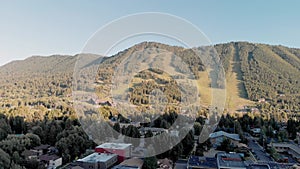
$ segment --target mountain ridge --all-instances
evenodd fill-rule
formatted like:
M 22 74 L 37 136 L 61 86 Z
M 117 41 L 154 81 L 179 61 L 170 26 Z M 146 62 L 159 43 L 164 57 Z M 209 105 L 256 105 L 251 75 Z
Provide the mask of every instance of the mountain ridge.
M 226 105 L 234 109 L 249 104 L 248 100 L 257 101 L 262 98 L 268 99 L 272 100 L 273 104 L 284 109 L 288 108 L 298 110 L 300 109 L 300 84 L 299 80 L 300 74 L 300 49 L 285 47 L 281 45 L 273 45 L 245 42 L 231 42 L 227 43 L 217 44 L 213 46 L 222 61 L 224 69 L 226 73 L 227 91 L 228 95 L 226 100 L 232 100 Z M 46 73 L 67 73 L 72 74 L 78 56 L 82 56 L 81 59 L 86 58 L 81 66 L 92 66 L 101 62 L 104 67 L 102 70 L 106 76 L 113 71 L 113 67 L 122 61 L 122 59 L 136 51 L 148 48 L 159 48 L 171 51 L 178 55 L 198 72 L 202 77 L 205 69 L 201 60 L 195 56 L 194 52 L 201 49 L 197 48 L 190 49 L 177 46 L 172 46 L 155 42 L 142 42 L 109 57 L 90 54 L 64 55 L 38 56 L 34 56 L 20 61 L 14 61 L 0 67 L 0 73 L 3 76 L 8 76 L 12 74 L 29 74 L 33 73 L 37 74 Z M 287 97 L 283 100 L 277 96 L 281 94 L 285 94 Z M 206 79 L 202 79 L 202 81 L 206 81 L 210 79 Z

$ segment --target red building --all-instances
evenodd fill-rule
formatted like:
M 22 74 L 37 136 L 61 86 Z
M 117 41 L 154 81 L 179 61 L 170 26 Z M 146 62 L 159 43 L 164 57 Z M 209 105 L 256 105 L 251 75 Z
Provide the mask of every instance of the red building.
M 102 153 L 110 153 L 117 154 L 118 156 L 118 162 L 121 162 L 125 160 L 126 159 L 131 158 L 131 154 L 132 144 L 118 143 L 105 143 L 100 145 L 95 148 L 95 152 Z

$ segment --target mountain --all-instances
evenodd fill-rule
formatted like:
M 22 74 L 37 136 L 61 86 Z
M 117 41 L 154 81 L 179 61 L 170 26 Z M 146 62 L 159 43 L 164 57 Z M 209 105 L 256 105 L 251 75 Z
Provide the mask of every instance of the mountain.
M 25 98 L 54 97 L 70 97 L 74 67 L 78 58 L 84 59 L 80 66 L 85 69 L 92 67 L 99 67 L 96 81 L 104 82 L 110 82 L 115 69 L 125 58 L 138 51 L 148 49 L 160 55 L 162 50 L 170 51 L 179 57 L 190 69 L 201 84 L 199 87 L 200 94 L 205 104 L 209 105 L 210 83 L 206 69 L 203 63 L 194 53 L 203 51 L 203 47 L 188 49 L 176 46 L 171 46 L 154 42 L 143 42 L 110 57 L 101 57 L 97 55 L 89 54 L 83 54 L 72 56 L 53 55 L 48 57 L 34 56 L 21 61 L 15 61 L 0 67 L 1 84 L 0 85 L 0 93 L 3 98 L 18 99 Z M 227 100 L 226 107 L 230 110 L 235 110 L 247 105 L 252 105 L 262 98 L 266 99 L 274 109 L 278 109 L 294 111 L 299 111 L 300 107 L 300 49 L 290 48 L 282 46 L 275 46 L 264 44 L 259 44 L 244 42 L 231 42 L 227 43 L 214 45 L 212 50 L 216 51 L 220 58 L 226 73 L 226 82 Z M 162 88 L 162 84 L 166 85 L 168 80 L 172 85 L 169 75 L 158 70 L 153 69 L 144 71 L 139 75 L 135 77 L 137 79 L 132 87 L 136 86 L 137 94 L 131 93 L 131 101 L 137 105 L 147 105 L 149 100 L 145 97 L 141 95 L 140 91 L 151 92 L 143 90 L 146 88 L 152 89 L 156 86 Z M 182 98 L 173 89 L 168 92 L 167 98 L 172 100 L 174 103 Z M 177 66 L 173 71 L 179 74 L 185 71 L 184 67 Z M 151 63 L 158 66 L 168 66 L 163 62 L 157 60 Z M 154 82 L 144 83 L 145 77 L 152 79 Z M 106 91 L 110 90 L 104 86 L 99 86 Z M 174 60 L 168 60 L 168 63 L 172 65 Z M 104 91 L 101 97 L 107 99 Z M 208 51 L 208 56 L 214 52 Z M 154 57 L 149 52 L 149 57 Z
M 300 86 L 299 82 L 300 72 L 300 57 L 299 59 L 300 50 L 281 46 L 274 46 L 263 44 L 256 44 L 244 42 L 234 42 L 232 43 L 216 45 L 215 48 L 217 49 L 224 64 L 225 69 L 227 73 L 227 82 L 232 78 L 231 82 L 237 81 L 237 86 L 239 97 L 255 101 L 257 101 L 262 98 L 269 100 L 278 108 L 283 109 L 299 110 Z M 234 86 L 230 82 L 229 87 Z M 278 97 L 283 96 L 285 97 Z
M 92 61 L 100 57 L 99 55 L 89 54 L 80 54 L 78 55 L 73 56 L 67 55 L 54 55 L 46 57 L 44 56 L 33 56 L 28 58 L 24 60 L 13 61 L 5 65 L 0 67 L 0 73 L 11 73 L 15 74 L 22 73 L 50 73 L 69 72 L 73 71 L 76 62 L 79 56 L 85 58 L 87 63 Z

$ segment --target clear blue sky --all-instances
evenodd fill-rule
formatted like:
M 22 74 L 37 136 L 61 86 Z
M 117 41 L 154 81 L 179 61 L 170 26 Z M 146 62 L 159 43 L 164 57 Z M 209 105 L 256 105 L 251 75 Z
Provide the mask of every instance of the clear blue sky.
M 80 52 L 86 42 L 100 27 L 113 20 L 123 16 L 140 12 L 161 12 L 173 14 L 188 20 L 201 29 L 213 43 L 221 43 L 233 41 L 246 41 L 262 43 L 277 44 L 293 47 L 300 47 L 300 1 L 285 0 L 269 1 L 256 0 L 248 1 L 233 0 L 229 1 L 213 0 L 202 1 L 198 0 L 126 0 L 93 1 L 79 0 L 50 0 L 46 1 L 34 0 L 5 0 L 0 2 L 0 65 L 8 62 L 12 60 L 21 59 L 34 55 L 69 54 L 75 54 Z

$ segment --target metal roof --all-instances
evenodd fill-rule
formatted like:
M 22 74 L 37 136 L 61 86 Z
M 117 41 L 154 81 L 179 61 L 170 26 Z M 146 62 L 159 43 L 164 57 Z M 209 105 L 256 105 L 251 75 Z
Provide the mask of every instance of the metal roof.
M 117 155 L 116 154 L 100 153 L 94 153 L 90 155 L 85 157 L 82 159 L 76 160 L 79 162 L 93 163 L 100 162 L 105 162 L 115 157 L 117 157 Z
M 95 148 L 111 149 L 117 149 L 122 150 L 127 148 L 131 146 L 132 146 L 132 144 L 118 143 L 104 143 L 100 145 Z
M 238 141 L 240 141 L 241 140 L 238 134 L 231 134 L 223 131 L 219 131 L 217 132 L 212 133 L 208 136 L 211 138 L 224 137 L 225 137 Z

